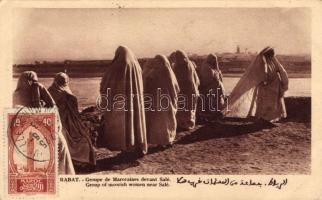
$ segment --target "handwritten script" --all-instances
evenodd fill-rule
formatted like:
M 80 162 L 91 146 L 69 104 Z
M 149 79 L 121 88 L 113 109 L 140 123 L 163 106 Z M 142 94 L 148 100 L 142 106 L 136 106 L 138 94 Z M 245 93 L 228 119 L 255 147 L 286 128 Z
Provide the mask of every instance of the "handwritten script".
M 233 186 L 239 186 L 260 187 L 273 187 L 278 189 L 282 189 L 285 185 L 286 186 L 288 181 L 287 178 L 280 180 L 282 181 L 277 181 L 276 179 L 272 178 L 271 178 L 265 182 L 259 181 L 255 181 L 251 179 L 243 180 L 245 179 L 237 180 L 229 178 L 220 179 L 216 178 L 208 178 L 202 179 L 204 178 L 200 178 L 197 180 L 191 180 L 182 176 L 181 177 L 177 177 L 177 183 L 180 184 L 188 184 L 195 188 L 200 185 L 210 185 L 214 186 L 218 185 Z

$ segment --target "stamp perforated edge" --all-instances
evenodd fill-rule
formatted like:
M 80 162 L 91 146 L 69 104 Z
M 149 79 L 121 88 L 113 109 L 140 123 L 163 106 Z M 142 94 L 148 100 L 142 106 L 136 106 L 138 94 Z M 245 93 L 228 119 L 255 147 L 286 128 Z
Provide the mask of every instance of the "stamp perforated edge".
M 59 184 L 58 161 L 59 163 L 58 154 L 58 147 L 59 133 L 61 130 L 61 124 L 58 111 L 56 107 L 52 108 L 35 108 L 19 107 L 14 108 L 4 108 L 3 111 L 2 122 L 3 120 L 2 141 L 2 148 L 3 152 L 2 159 L 2 182 L 3 186 L 1 191 L 3 199 L 26 199 L 26 198 L 30 199 L 51 198 L 57 198 L 59 195 Z M 8 178 L 9 180 L 8 173 L 8 143 L 9 141 L 7 136 L 9 127 L 8 114 L 17 114 L 18 112 L 22 113 L 33 114 L 39 114 L 43 113 L 54 114 L 55 118 L 55 194 L 50 195 L 46 194 L 8 194 Z

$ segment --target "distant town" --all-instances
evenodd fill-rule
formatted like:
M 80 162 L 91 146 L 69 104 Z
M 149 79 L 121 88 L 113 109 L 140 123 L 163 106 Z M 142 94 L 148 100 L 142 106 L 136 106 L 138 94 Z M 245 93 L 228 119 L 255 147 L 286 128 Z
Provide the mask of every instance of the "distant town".
M 103 75 L 106 67 L 110 64 L 111 60 L 66 60 L 58 62 L 36 61 L 31 64 L 15 64 L 13 67 L 13 76 L 18 77 L 22 71 L 33 70 L 41 77 L 49 77 L 59 72 L 66 72 L 72 77 L 99 77 Z M 245 70 L 258 53 L 256 52 L 250 52 L 246 47 L 242 52 L 238 45 L 234 53 L 229 52 L 217 53 L 220 68 L 225 76 L 240 76 Z M 306 78 L 311 76 L 311 55 L 277 55 L 278 58 L 288 72 L 291 77 L 302 77 Z M 191 60 L 193 60 L 198 66 L 202 64 L 207 55 L 188 54 Z M 149 58 L 137 58 L 142 67 Z

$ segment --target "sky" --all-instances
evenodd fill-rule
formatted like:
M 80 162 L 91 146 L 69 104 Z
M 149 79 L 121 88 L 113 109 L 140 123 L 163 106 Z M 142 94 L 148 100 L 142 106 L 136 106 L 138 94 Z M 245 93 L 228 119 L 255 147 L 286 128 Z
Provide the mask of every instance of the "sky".
M 39 61 L 88 60 L 112 59 L 117 47 L 121 45 L 127 46 L 139 57 L 152 57 L 158 54 L 168 55 L 179 48 L 190 54 L 206 55 L 210 53 L 235 52 L 238 44 L 242 50 L 246 48 L 252 52 L 258 52 L 267 45 L 274 47 L 278 54 L 310 54 L 311 48 L 311 14 L 309 8 L 159 8 L 124 8 L 120 9 L 114 8 L 62 8 L 58 9 L 46 8 L 19 8 L 14 11 L 13 38 L 14 43 L 13 48 L 14 62 L 18 64 Z

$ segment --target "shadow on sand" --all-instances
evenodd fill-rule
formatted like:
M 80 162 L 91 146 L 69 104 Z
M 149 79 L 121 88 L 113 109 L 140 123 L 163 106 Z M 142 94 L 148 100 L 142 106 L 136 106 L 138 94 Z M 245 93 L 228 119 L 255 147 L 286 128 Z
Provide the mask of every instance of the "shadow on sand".
M 178 130 L 176 140 L 174 144 L 174 149 L 177 144 L 181 145 L 190 144 L 196 142 L 219 138 L 224 138 L 233 137 L 259 131 L 265 129 L 269 129 L 275 127 L 275 125 L 270 123 L 255 123 L 251 120 L 247 119 L 233 118 L 224 118 L 219 120 L 211 119 L 208 121 L 204 121 L 199 124 L 196 129 L 188 131 Z M 78 174 L 83 174 L 111 170 L 122 170 L 139 165 L 138 157 L 137 155 L 123 154 L 118 154 L 101 160 L 98 160 L 96 166 L 78 165 L 75 167 Z M 303 123 L 309 127 L 311 120 L 311 97 L 286 97 L 285 101 L 288 117 L 279 123 L 288 122 L 298 122 Z M 95 110 L 95 107 L 89 107 L 82 112 L 82 116 L 83 120 L 88 122 L 93 128 L 99 132 L 100 121 L 98 116 L 102 114 Z M 151 147 L 148 152 L 148 155 L 163 151 L 169 148 Z
M 250 133 L 258 131 L 265 129 L 269 129 L 277 126 L 273 124 L 268 122 L 255 123 L 244 119 L 230 118 L 226 118 L 223 120 L 210 122 L 191 132 L 183 136 L 176 141 L 176 144 L 188 144 L 200 141 L 208 140 L 218 138 L 222 138 L 233 137 Z
M 174 146 L 177 144 L 188 144 L 200 141 L 208 140 L 218 138 L 233 137 L 254 132 L 259 131 L 263 129 L 269 129 L 275 127 L 275 125 L 270 123 L 258 123 L 250 122 L 249 120 L 233 118 L 227 118 L 220 121 L 215 121 L 209 122 L 205 124 L 194 130 L 181 132 L 178 132 L 177 136 L 177 140 L 174 144 Z M 128 168 L 135 167 L 139 165 L 139 161 L 140 155 L 133 153 L 128 153 L 124 154 L 120 153 L 116 155 L 116 156 L 100 160 L 98 160 L 96 166 L 75 166 L 77 174 L 86 174 L 96 172 L 111 170 L 124 170 Z M 170 146 L 166 147 L 153 147 L 149 148 L 148 154 L 152 154 L 160 152 L 172 147 Z
M 126 154 L 120 153 L 116 155 L 116 156 L 100 160 L 98 160 L 95 166 L 86 164 L 82 166 L 75 166 L 76 173 L 79 174 L 85 174 L 103 171 L 112 170 L 124 170 L 128 168 L 135 167 L 139 165 L 139 162 L 136 160 L 141 157 L 134 153 L 132 154 Z

